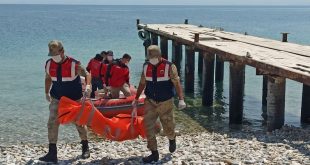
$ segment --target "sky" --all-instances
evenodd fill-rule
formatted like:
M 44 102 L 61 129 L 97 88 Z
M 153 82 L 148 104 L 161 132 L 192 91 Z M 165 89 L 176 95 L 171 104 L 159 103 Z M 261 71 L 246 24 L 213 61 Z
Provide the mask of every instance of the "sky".
M 310 0 L 0 0 L 0 4 L 83 4 L 104 5 L 310 5 Z

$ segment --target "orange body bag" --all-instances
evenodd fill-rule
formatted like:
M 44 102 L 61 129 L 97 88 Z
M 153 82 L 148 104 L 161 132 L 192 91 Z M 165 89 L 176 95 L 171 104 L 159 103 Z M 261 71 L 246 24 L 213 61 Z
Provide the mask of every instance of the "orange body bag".
M 133 116 L 129 114 L 119 114 L 112 118 L 108 118 L 102 115 L 94 106 L 90 100 L 82 102 L 84 103 L 74 101 L 66 97 L 62 97 L 59 102 L 58 115 L 58 120 L 60 124 L 76 123 L 78 125 L 86 125 L 91 128 L 93 132 L 114 141 L 121 141 L 133 139 L 137 138 L 139 136 L 146 138 L 145 133 L 143 121 L 143 116 Z

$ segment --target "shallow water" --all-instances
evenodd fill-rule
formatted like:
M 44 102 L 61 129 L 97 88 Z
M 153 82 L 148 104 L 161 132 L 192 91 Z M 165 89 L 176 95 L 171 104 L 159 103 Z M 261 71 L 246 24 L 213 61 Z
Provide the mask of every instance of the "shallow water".
M 134 60 L 130 63 L 132 84 L 138 85 L 139 77 L 144 59 L 144 49 L 137 35 L 135 20 L 139 17 L 143 23 L 182 23 L 186 17 L 191 24 L 200 24 L 210 27 L 222 27 L 226 30 L 242 33 L 246 32 L 252 35 L 271 38 L 279 40 L 281 37 L 280 32 L 290 32 L 289 41 L 304 44 L 309 44 L 310 32 L 310 7 L 269 7 L 191 6 L 81 6 L 59 5 L 0 5 L 0 72 L 1 76 L 0 97 L 0 136 L 0 144 L 7 144 L 18 143 L 22 141 L 37 143 L 47 143 L 47 131 L 46 124 L 48 116 L 48 105 L 44 97 L 44 66 L 47 59 L 47 42 L 53 39 L 63 40 L 67 53 L 72 55 L 86 65 L 89 59 L 102 50 L 113 50 L 117 58 L 126 52 L 132 55 Z M 178 128 L 186 131 L 192 125 L 187 125 L 188 122 L 181 122 L 186 118 L 191 119 L 195 129 L 201 126 L 210 130 L 214 128 L 228 128 L 227 122 L 229 65 L 225 63 L 225 75 L 222 92 L 216 92 L 216 106 L 212 108 L 205 108 L 201 107 L 199 98 L 201 89 L 199 76 L 195 76 L 195 95 L 187 95 L 187 101 L 190 106 L 187 110 L 178 113 Z M 264 129 L 261 125 L 262 121 L 261 114 L 261 99 L 262 77 L 255 74 L 255 69 L 247 66 L 246 71 L 244 106 L 244 116 L 246 125 L 250 125 L 254 129 Z M 300 126 L 299 122 L 301 102 L 301 84 L 288 80 L 286 88 L 286 124 Z M 63 140 L 78 140 L 77 133 L 72 126 L 61 127 L 59 137 Z M 209 116 L 212 109 L 214 115 Z

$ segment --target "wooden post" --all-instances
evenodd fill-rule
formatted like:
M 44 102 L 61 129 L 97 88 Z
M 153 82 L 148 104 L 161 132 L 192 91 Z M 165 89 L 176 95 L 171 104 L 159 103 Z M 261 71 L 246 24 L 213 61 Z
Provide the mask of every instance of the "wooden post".
M 180 76 L 181 65 L 182 49 L 182 45 L 176 42 L 177 41 L 172 41 L 172 61 L 176 66 L 179 74 Z
M 199 33 L 195 33 L 194 38 L 194 42 L 199 42 Z
M 288 42 L 288 35 L 289 33 L 284 32 L 280 34 L 282 34 L 282 42 Z
M 203 61 L 204 63 L 203 54 L 204 52 L 200 50 L 199 52 L 198 59 L 198 73 L 201 74 L 203 70 Z
M 188 19 L 185 19 L 184 24 L 188 24 Z
M 245 73 L 245 65 L 241 63 L 235 62 L 231 62 L 230 65 L 230 79 L 229 98 L 229 123 L 232 124 L 242 124 L 243 112 L 243 103 L 244 93 Z
M 151 33 L 151 44 L 154 45 L 158 45 L 158 35 L 154 33 Z
M 267 107 L 267 127 L 268 131 L 272 131 L 276 129 L 280 129 L 284 124 L 284 119 L 285 99 L 285 86 L 286 82 L 285 78 L 281 77 L 273 76 L 268 76 L 268 80 Z
M 142 29 L 137 26 L 140 24 L 140 19 L 136 19 L 136 21 L 137 29 L 139 30 Z
M 216 82 L 220 82 L 223 81 L 224 75 L 224 62 L 220 59 L 218 55 L 216 55 L 216 77 L 215 75 Z
M 164 59 L 168 59 L 168 39 L 162 36 L 160 36 L 160 45 L 162 56 Z
M 301 115 L 301 123 L 305 123 L 309 124 L 310 122 L 310 86 L 309 86 L 305 84 L 303 86 L 302 98 Z
M 194 79 L 195 61 L 195 51 L 192 47 L 186 46 L 185 64 L 185 92 L 189 93 L 193 93 L 194 91 Z
M 263 82 L 262 97 L 262 116 L 264 120 L 267 120 L 267 90 L 268 92 L 267 87 L 268 77 L 265 75 L 263 75 Z
M 213 104 L 214 86 L 214 61 L 215 57 L 214 54 L 209 54 L 206 52 L 199 51 L 202 53 L 203 57 L 203 86 L 202 101 L 202 105 L 205 106 L 212 106 Z

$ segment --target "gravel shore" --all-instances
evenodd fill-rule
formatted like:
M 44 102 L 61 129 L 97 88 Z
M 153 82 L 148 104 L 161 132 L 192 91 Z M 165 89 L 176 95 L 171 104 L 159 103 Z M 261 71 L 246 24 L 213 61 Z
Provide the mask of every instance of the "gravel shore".
M 171 155 L 168 150 L 168 141 L 164 136 L 159 136 L 158 140 L 160 156 L 160 161 L 155 164 L 177 164 L 181 165 L 192 164 L 255 164 L 310 164 L 310 129 L 306 129 L 284 126 L 281 130 L 277 130 L 271 133 L 267 133 L 263 131 L 250 131 L 244 130 L 240 131 L 220 132 L 204 132 L 182 135 L 177 137 L 177 151 Z M 147 156 L 149 152 L 146 147 L 146 141 L 143 139 L 136 139 L 136 140 L 121 142 L 114 142 L 103 140 L 91 140 L 90 144 L 91 152 L 91 158 L 84 160 L 80 159 L 81 147 L 77 141 L 66 145 L 62 143 L 58 144 L 58 152 L 59 164 L 86 164 L 90 165 L 95 164 L 142 164 L 142 156 Z M 47 151 L 47 145 L 20 144 L 9 146 L 0 146 L 0 164 L 42 164 L 37 159 Z

